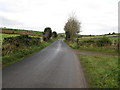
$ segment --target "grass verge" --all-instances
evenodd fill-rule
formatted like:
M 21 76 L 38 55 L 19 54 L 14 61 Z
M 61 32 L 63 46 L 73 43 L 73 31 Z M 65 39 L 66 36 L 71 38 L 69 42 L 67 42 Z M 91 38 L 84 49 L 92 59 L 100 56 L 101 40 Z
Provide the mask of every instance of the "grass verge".
M 79 55 L 80 61 L 84 70 L 86 77 L 86 78 L 88 82 L 88 86 L 91 88 L 120 88 L 119 83 L 120 83 L 118 79 L 118 72 L 120 71 L 118 67 L 118 56 L 108 56 L 110 57 L 106 56 L 102 57 L 98 56 L 82 55 Z
M 2 66 L 3 68 L 7 66 L 15 63 L 19 61 L 24 60 L 22 59 L 34 53 L 39 51 L 49 45 L 54 41 L 56 40 L 50 40 L 47 42 L 43 42 L 38 45 L 35 45 L 23 48 L 24 49 L 19 49 L 19 50 L 9 55 L 6 55 L 2 57 Z

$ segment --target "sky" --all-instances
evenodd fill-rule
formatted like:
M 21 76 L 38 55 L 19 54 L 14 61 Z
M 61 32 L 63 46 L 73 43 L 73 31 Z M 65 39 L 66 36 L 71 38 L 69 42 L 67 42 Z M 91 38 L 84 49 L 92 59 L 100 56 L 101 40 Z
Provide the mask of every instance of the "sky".
M 81 23 L 80 34 L 85 35 L 95 35 L 106 34 L 114 32 L 118 33 L 118 1 L 120 0 L 0 0 L 0 27 L 4 27 L 22 29 L 33 30 L 40 31 L 44 31 L 44 28 L 47 27 L 51 27 L 52 31 L 55 31 L 59 33 L 64 33 L 64 28 L 65 24 L 70 16 L 74 13 L 76 17 Z

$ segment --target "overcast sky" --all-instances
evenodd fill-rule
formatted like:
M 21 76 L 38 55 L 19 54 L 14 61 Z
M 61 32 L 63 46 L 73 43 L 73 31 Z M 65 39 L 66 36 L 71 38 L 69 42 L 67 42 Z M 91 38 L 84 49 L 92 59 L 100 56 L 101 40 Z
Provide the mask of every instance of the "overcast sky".
M 114 32 L 118 32 L 118 1 L 120 0 L 0 0 L 0 21 L 2 20 L 1 24 L 0 22 L 0 27 L 18 28 L 22 29 L 35 30 L 39 31 L 43 31 L 45 27 L 51 27 L 53 31 L 58 31 L 56 32 L 60 33 L 64 32 L 64 26 L 68 19 L 71 14 L 74 13 L 77 17 L 78 20 L 82 23 L 81 26 L 81 30 L 82 30 L 81 34 L 94 34 L 94 35 L 110 33 Z

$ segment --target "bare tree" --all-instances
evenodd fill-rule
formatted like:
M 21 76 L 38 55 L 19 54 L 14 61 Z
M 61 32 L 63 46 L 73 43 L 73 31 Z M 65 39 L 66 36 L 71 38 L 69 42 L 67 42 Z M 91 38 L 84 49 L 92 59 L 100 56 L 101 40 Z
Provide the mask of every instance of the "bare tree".
M 81 23 L 79 22 L 75 16 L 71 16 L 71 18 L 70 16 L 67 22 L 64 27 L 64 28 L 66 35 L 66 40 L 69 40 L 74 41 L 74 40 L 79 32 L 80 32 L 80 27 Z

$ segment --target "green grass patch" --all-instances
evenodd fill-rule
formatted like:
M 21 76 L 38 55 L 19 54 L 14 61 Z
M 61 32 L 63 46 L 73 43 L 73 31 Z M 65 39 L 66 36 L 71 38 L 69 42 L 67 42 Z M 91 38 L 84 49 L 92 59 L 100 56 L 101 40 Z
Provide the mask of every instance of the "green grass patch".
M 88 86 L 91 88 L 119 88 L 120 86 L 119 87 L 118 77 L 118 73 L 120 70 L 118 68 L 118 56 L 108 56 L 110 57 L 106 56 L 102 57 L 98 56 L 80 55 L 80 57 L 79 55 L 80 61 L 84 70 L 88 83 Z
M 2 34 L 2 40 L 5 38 L 12 37 L 21 36 L 17 34 Z

